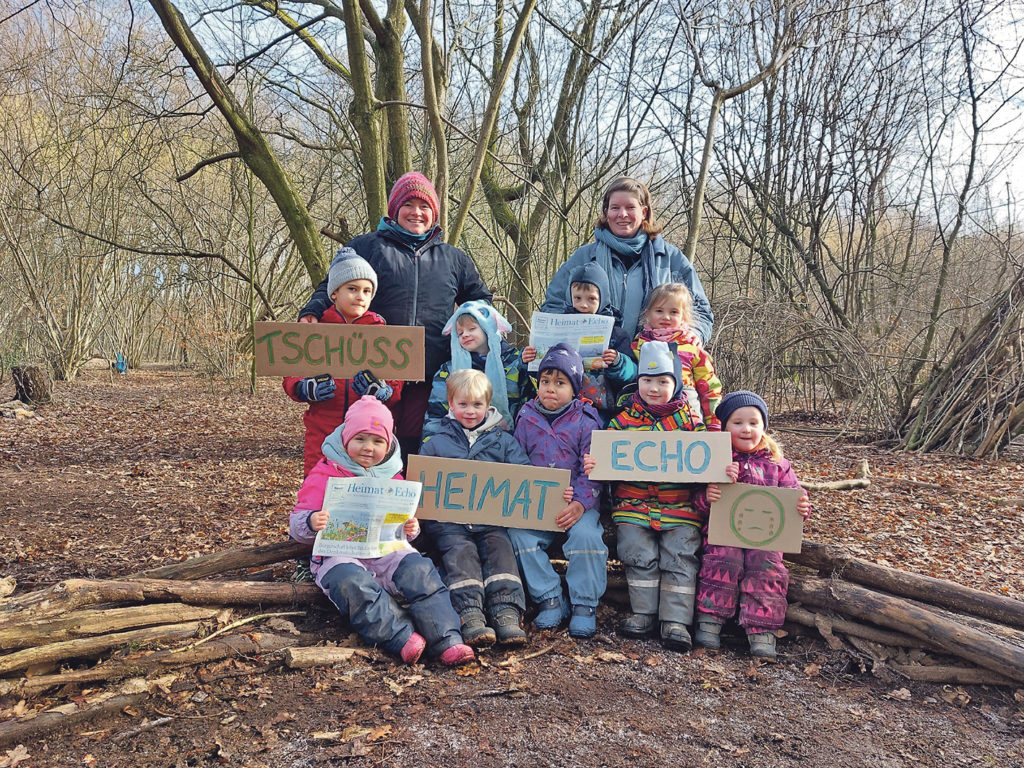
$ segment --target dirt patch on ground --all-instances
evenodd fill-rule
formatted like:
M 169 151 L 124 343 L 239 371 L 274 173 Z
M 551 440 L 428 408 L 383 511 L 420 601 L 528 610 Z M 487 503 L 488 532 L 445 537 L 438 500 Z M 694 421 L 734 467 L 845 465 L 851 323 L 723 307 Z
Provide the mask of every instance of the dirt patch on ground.
M 719 654 L 674 655 L 652 642 L 623 641 L 614 636 L 615 611 L 602 606 L 598 637 L 578 644 L 562 634 L 533 634 L 526 649 L 485 653 L 481 663 L 455 672 L 430 665 L 408 668 L 373 650 L 333 670 L 288 671 L 272 658 L 240 658 L 192 670 L 135 708 L 23 746 L 29 757 L 19 765 L 154 766 L 196 765 L 303 766 L 664 766 L 1024 766 L 1024 694 L 1004 689 L 917 685 L 871 674 L 853 652 L 833 652 L 812 637 L 785 637 L 777 664 L 758 664 L 745 655 L 740 637 Z M 37 420 L 0 420 L 0 562 L 24 591 L 74 576 L 112 577 L 202 553 L 282 539 L 301 473 L 301 411 L 268 379 L 257 395 L 189 373 L 136 371 L 124 378 L 89 372 L 75 384 L 58 386 L 56 403 Z M 811 538 L 845 543 L 868 558 L 1019 598 L 1024 595 L 1024 512 L 1000 501 L 1022 495 L 1024 471 L 1019 454 L 994 463 L 899 454 L 795 431 L 779 420 L 786 450 L 802 479 L 824 481 L 850 476 L 858 459 L 868 458 L 874 481 L 868 490 L 815 494 Z M 342 636 L 348 632 L 328 613 L 314 609 L 297 628 Z M 58 697 L 26 702 L 0 700 L 0 718 L 53 704 Z M 144 721 L 170 714 L 172 721 L 119 743 L 112 738 Z M 61 693 L 87 700 L 95 689 Z M 0 767 L 13 759 L 0 749 Z

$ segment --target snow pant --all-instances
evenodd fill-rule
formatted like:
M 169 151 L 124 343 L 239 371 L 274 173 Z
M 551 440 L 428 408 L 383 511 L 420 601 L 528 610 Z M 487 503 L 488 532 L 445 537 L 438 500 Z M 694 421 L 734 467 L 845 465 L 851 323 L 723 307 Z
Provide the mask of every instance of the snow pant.
M 515 556 L 507 529 L 499 526 L 463 524 L 424 520 L 422 524 L 424 531 L 433 538 L 441 554 L 444 579 L 451 593 L 451 603 L 460 615 L 467 611 L 484 611 L 485 605 L 489 616 L 506 607 L 515 607 L 522 613 L 525 609 L 525 596 Z
M 389 653 L 398 654 L 415 630 L 426 639 L 428 654 L 438 655 L 451 646 L 462 642 L 459 618 L 452 606 L 449 593 L 432 562 L 417 552 L 410 549 L 371 559 L 331 558 L 334 563 L 327 571 L 317 573 L 316 582 L 354 629 L 367 643 L 381 647 Z M 400 595 L 408 601 L 409 611 L 405 612 L 391 596 Z
M 621 523 L 616 526 L 618 545 L 618 556 L 624 567 L 632 612 L 639 614 L 659 615 L 660 620 L 689 625 L 693 620 L 696 586 L 700 565 L 701 532 L 697 527 L 685 524 L 661 531 L 628 523 Z
M 789 573 L 782 561 L 782 553 L 708 544 L 705 538 L 703 560 L 699 576 L 697 608 L 699 612 L 712 615 L 723 623 L 736 615 L 739 602 L 739 624 L 750 634 L 780 629 L 786 616 Z
M 563 551 L 568 561 L 566 576 L 570 604 L 596 607 L 606 588 L 608 550 L 602 539 L 603 530 L 597 509 L 584 511 L 582 518 L 567 530 Z M 562 591 L 560 578 L 553 568 L 546 551 L 560 534 L 554 531 L 547 531 L 510 528 L 508 533 L 531 599 L 536 603 L 561 595 Z

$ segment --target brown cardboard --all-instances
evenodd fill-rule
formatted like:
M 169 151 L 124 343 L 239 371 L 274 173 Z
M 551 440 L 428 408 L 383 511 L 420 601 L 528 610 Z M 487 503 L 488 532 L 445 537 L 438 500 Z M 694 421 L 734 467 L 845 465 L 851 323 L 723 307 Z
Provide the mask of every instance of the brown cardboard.
M 407 479 L 421 482 L 423 486 L 416 517 L 422 519 L 556 531 L 561 530 L 555 523 L 555 518 L 566 505 L 563 498 L 564 489 L 571 484 L 571 472 L 567 470 L 488 462 L 410 455 Z
M 726 432 L 655 431 L 651 430 L 626 431 L 620 430 L 593 431 L 590 454 L 597 462 L 589 477 L 594 480 L 626 480 L 634 482 L 673 482 L 686 483 L 729 482 L 724 468 L 732 461 L 731 438 Z
M 797 511 L 797 504 L 804 492 L 800 489 L 785 488 L 735 483 L 721 486 L 722 500 L 712 503 L 709 524 L 709 543 L 717 545 L 792 553 L 800 553 L 803 534 L 803 519 Z
M 425 362 L 424 329 L 420 327 L 310 323 L 255 322 L 255 355 L 257 376 L 311 376 L 327 372 L 336 378 L 350 378 L 360 370 L 368 370 L 380 379 L 389 380 L 420 381 L 424 379 Z

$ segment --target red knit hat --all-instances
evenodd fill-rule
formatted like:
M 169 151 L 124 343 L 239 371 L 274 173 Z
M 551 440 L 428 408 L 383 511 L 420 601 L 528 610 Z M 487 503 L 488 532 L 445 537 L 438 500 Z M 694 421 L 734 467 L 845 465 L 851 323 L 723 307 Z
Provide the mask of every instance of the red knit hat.
M 433 224 L 437 224 L 439 217 L 439 203 L 437 193 L 431 181 L 419 172 L 409 172 L 400 177 L 395 183 L 391 190 L 388 201 L 388 216 L 393 219 L 397 219 L 398 211 L 405 202 L 416 197 L 423 200 L 430 206 L 433 216 Z
M 390 447 L 393 440 L 394 419 L 391 413 L 386 406 L 373 396 L 365 395 L 350 406 L 346 412 L 341 436 L 343 445 L 347 446 L 348 442 L 356 435 L 362 433 L 369 433 L 384 438 Z

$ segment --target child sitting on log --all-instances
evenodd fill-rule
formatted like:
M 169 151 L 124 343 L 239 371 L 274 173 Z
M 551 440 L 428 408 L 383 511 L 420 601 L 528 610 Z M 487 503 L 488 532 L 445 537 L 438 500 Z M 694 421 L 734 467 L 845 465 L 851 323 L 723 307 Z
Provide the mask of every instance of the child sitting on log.
M 782 625 L 786 615 L 789 574 L 782 561 L 782 553 L 709 544 L 705 524 L 703 558 L 698 581 L 696 643 L 714 650 L 720 647 L 720 632 L 725 621 L 739 614 L 739 623 L 746 631 L 751 654 L 756 657 L 775 659 L 776 632 Z M 768 419 L 768 410 L 765 401 L 753 392 L 742 390 L 726 394 L 718 405 L 715 414 L 732 438 L 733 460 L 725 470 L 732 481 L 755 485 L 800 488 L 800 484 L 789 462 L 782 455 L 781 447 L 765 431 Z M 717 484 L 708 484 L 704 492 L 695 495 L 694 506 L 707 520 L 711 503 L 722 499 L 721 490 Z M 805 520 L 810 514 L 809 498 L 805 492 L 798 503 L 798 511 Z
M 425 650 L 446 665 L 457 665 L 475 658 L 472 649 L 464 644 L 459 628 L 459 618 L 452 606 L 449 592 L 432 562 L 407 544 L 401 550 L 375 558 L 312 557 L 311 568 L 316 583 L 366 642 L 398 655 L 408 664 L 415 664 Z M 293 540 L 312 544 L 318 531 L 325 529 L 330 515 L 322 507 L 329 477 L 367 477 L 401 479 L 401 456 L 394 438 L 392 413 L 375 397 L 363 396 L 349 408 L 344 422 L 323 441 L 323 456 L 304 481 L 290 519 L 290 533 Z M 419 532 L 419 523 L 414 517 L 405 524 L 405 535 L 414 539 Z M 392 599 L 391 594 L 407 599 L 411 621 Z

